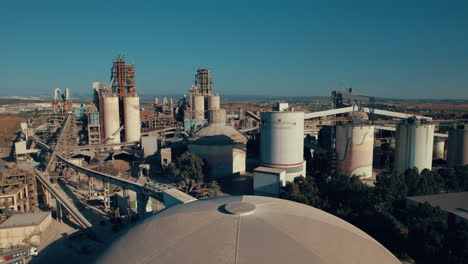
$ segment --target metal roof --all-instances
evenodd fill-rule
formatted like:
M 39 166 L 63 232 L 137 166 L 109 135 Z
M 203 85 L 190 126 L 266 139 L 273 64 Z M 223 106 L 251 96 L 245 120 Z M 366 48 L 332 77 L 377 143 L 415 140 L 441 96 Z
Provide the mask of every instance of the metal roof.
M 128 263 L 145 263 L 149 264 L 160 263 L 201 263 L 205 264 L 232 263 L 240 264 L 251 263 L 314 263 L 352 264 L 401 263 L 389 251 L 367 234 L 350 224 L 330 214 L 309 206 L 290 201 L 260 196 L 227 196 L 181 204 L 167 209 L 147 219 L 130 229 L 107 250 L 103 254 L 97 263 L 109 264 Z
M 408 200 L 414 201 L 420 203 L 428 202 L 431 206 L 438 207 L 442 210 L 448 212 L 452 213 L 458 216 L 468 220 L 468 192 L 459 192 L 455 193 L 445 193 L 441 194 L 429 195 L 417 196 L 407 197 Z
M 5 228 L 19 227 L 26 226 L 32 226 L 41 224 L 46 217 L 50 215 L 50 212 L 41 212 L 37 213 L 17 214 L 16 214 L 7 219 L 7 220 L 0 224 L 0 229 Z
M 96 156 L 96 153 L 92 151 L 82 150 L 78 152 L 73 154 L 73 155 L 70 156 L 72 157 L 76 157 L 80 155 L 82 156 L 86 156 L 92 159 L 93 158 Z

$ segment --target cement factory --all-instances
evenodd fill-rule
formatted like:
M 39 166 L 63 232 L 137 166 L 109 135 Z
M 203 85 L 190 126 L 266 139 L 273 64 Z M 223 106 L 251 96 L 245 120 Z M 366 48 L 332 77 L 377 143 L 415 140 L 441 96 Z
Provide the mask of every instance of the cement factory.
M 71 221 L 82 229 L 84 233 L 99 229 L 83 208 L 90 208 L 103 217 L 111 215 L 128 224 L 161 211 L 155 221 L 163 221 L 165 212 L 182 211 L 163 226 L 175 231 L 175 223 L 193 221 L 183 217 L 183 208 L 189 210 L 198 206 L 207 212 L 216 211 L 218 206 L 234 203 L 231 215 L 257 214 L 263 202 L 277 203 L 296 213 L 316 214 L 325 219 L 329 216 L 321 212 L 302 212 L 298 205 L 265 197 L 279 197 L 286 183 L 313 170 L 335 172 L 351 177 L 356 176 L 371 187 L 380 171 L 393 171 L 401 173 L 410 168 L 433 170 L 434 160 L 446 160 L 448 167 L 468 165 L 468 126 L 461 120 L 436 120 L 427 116 L 378 108 L 376 98 L 355 94 L 352 89 L 331 92 L 331 109 L 313 112 L 283 101 L 276 101 L 255 110 L 241 109 L 228 109 L 214 89 L 213 72 L 205 68 L 196 69 L 194 83 L 188 90 L 189 98 L 153 98 L 150 103 L 141 101 L 137 87 L 135 66 L 127 63 L 124 56 L 120 54 L 112 63 L 109 82 L 93 82 L 88 92 L 93 96 L 93 103 L 73 103 L 73 90 L 54 88 L 50 111 L 42 118 L 46 121 L 38 124 L 31 121 L 22 123 L 14 145 L 15 166 L 11 165 L 1 178 L 0 210 L 3 214 L 0 229 L 0 246 L 4 248 L 15 247 L 27 248 L 27 255 L 34 255 L 41 240 L 41 231 L 51 224 L 52 216 L 60 221 Z M 203 181 L 176 181 L 166 176 L 186 151 L 202 160 L 205 177 Z M 146 233 L 145 226 L 140 226 L 137 234 L 130 237 L 130 248 L 145 247 L 138 243 L 140 237 L 161 236 L 155 230 Z M 230 194 L 245 195 L 235 199 L 223 198 L 212 204 L 197 200 Z M 354 227 L 344 237 L 357 242 L 360 230 Z M 120 254 L 108 254 L 102 263 L 115 263 Z M 392 263 L 395 259 L 390 253 L 382 251 L 380 257 Z M 113 252 L 122 251 L 129 245 L 122 242 L 115 247 Z M 20 228 L 11 223 L 13 218 L 28 224 Z M 363 256 L 363 263 L 372 263 L 372 256 Z M 350 225 L 341 220 L 331 219 L 337 225 Z M 223 188 L 217 192 L 211 191 L 218 182 Z M 187 250 L 182 242 L 178 242 L 180 252 Z M 193 230 L 184 228 L 181 234 L 191 234 Z M 190 260 L 179 258 L 171 262 L 178 263 Z M 275 214 L 273 205 L 265 214 Z M 372 240 L 367 246 L 373 247 L 378 243 Z M 202 222 L 201 214 L 194 217 Z M 276 232 L 273 238 L 283 236 Z M 165 210 L 174 206 L 174 211 Z M 213 226 L 210 232 L 217 232 Z M 195 243 L 187 238 L 187 243 Z

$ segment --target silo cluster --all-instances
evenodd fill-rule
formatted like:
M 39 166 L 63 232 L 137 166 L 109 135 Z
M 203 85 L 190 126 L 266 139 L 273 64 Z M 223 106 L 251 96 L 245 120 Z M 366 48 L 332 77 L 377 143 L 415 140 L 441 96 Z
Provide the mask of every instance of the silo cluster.
M 282 169 L 286 171 L 286 181 L 293 181 L 296 176 L 306 176 L 306 164 L 304 160 L 304 112 L 265 112 L 261 114 L 260 155 L 260 159 L 262 166 Z
M 448 145 L 447 158 L 448 166 L 451 167 L 462 166 L 468 164 L 468 125 L 464 124 L 465 125 L 460 125 L 455 128 L 452 128 L 449 132 Z
M 136 93 L 134 65 L 127 65 L 122 54 L 114 62 L 111 73 L 111 82 L 108 86 L 97 82 L 92 84 L 95 91 L 95 100 L 97 108 L 100 114 L 101 134 L 101 142 L 111 144 L 117 144 L 121 143 L 121 132 L 123 128 L 124 134 L 123 139 L 127 142 L 135 142 L 140 141 L 141 134 L 140 111 L 140 100 Z
M 203 68 L 199 68 L 195 75 L 195 83 L 190 90 L 190 102 L 192 114 L 191 116 L 192 120 L 198 120 L 196 121 L 206 120 L 208 117 L 208 112 L 211 110 L 215 110 L 220 109 L 220 96 L 216 94 L 213 94 L 212 82 L 212 78 L 211 71 L 207 69 Z
M 424 169 L 431 169 L 432 167 L 433 144 L 434 140 L 434 125 L 429 123 L 423 123 L 421 120 L 409 119 L 397 125 L 396 134 L 396 145 L 394 162 L 395 170 L 401 173 L 408 169 L 416 167 L 420 172 Z
M 337 169 L 339 173 L 350 176 L 354 175 L 363 178 L 370 178 L 372 175 L 373 149 L 374 145 L 374 125 L 363 125 L 345 124 L 336 126 L 336 141 L 337 163 Z

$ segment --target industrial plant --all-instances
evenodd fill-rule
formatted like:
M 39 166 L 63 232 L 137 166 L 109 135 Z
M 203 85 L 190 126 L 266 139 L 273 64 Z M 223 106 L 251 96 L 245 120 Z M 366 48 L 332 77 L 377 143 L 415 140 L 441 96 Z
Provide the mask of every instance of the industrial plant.
M 164 263 L 192 262 L 187 257 L 188 251 L 192 259 L 208 250 L 222 251 L 234 259 L 240 258 L 242 263 L 279 263 L 278 259 L 288 259 L 281 251 L 301 255 L 300 260 L 313 259 L 318 263 L 325 263 L 320 258 L 326 256 L 333 263 L 345 263 L 349 257 L 360 263 L 398 263 L 397 259 L 379 243 L 352 225 L 320 210 L 276 199 L 282 196 L 288 183 L 294 182 L 298 177 L 323 173 L 337 174 L 356 178 L 367 186 L 373 187 L 379 174 L 386 172 L 401 173 L 414 168 L 419 171 L 468 165 L 468 130 L 464 119 L 440 120 L 418 113 L 389 109 L 376 98 L 354 93 L 351 88 L 344 91 L 334 90 L 320 110 L 309 105 L 281 100 L 269 100 L 255 105 L 235 104 L 223 100 L 215 90 L 212 70 L 204 68 L 195 69 L 194 84 L 187 89 L 189 95 L 178 98 L 143 98 L 138 90 L 135 64 L 127 64 L 124 55 L 119 55 L 112 63 L 109 82 L 101 81 L 92 82 L 88 91 L 92 101 L 74 102 L 72 89 L 54 88 L 50 108 L 41 111 L 40 115 L 21 123 L 13 147 L 13 162 L 4 165 L 0 181 L 0 230 L 2 251 L 20 250 L 25 257 L 35 256 L 54 220 L 78 226 L 85 236 L 94 237 L 107 232 L 105 243 L 110 244 L 118 240 L 102 258 L 103 263 L 155 263 L 154 250 L 161 250 L 158 257 Z M 104 223 L 111 222 L 113 232 L 148 217 L 152 219 L 137 227 L 135 232 L 121 238 L 109 235 Z M 315 241 L 318 233 L 324 236 L 331 233 L 353 247 L 346 249 L 327 240 Z M 286 234 L 294 233 L 295 242 L 272 245 L 272 241 L 285 241 Z M 215 263 L 224 256 L 211 254 L 205 263 Z M 238 226 L 242 227 L 240 243 L 232 236 Z M 254 254 L 253 248 L 259 244 L 265 245 L 261 254 Z M 264 236 L 259 237 L 247 230 L 259 230 Z M 211 240 L 206 234 L 216 234 L 216 240 Z M 299 229 L 311 226 L 305 234 Z M 166 244 L 175 245 L 169 253 Z M 151 241 L 153 237 L 163 238 L 158 242 Z M 215 196 L 224 196 L 213 200 L 204 200 Z M 236 242 L 242 253 L 236 253 Z M 171 232 L 160 231 L 166 228 Z

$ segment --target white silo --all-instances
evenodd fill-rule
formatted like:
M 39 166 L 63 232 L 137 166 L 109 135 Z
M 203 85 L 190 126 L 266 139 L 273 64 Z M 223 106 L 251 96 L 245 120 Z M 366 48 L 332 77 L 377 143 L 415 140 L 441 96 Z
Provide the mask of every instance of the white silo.
M 204 116 L 204 96 L 202 95 L 194 95 L 193 98 L 193 102 L 194 100 L 192 111 L 193 109 L 193 117 L 191 117 L 195 120 L 201 120 L 205 119 Z
M 337 164 L 337 169 L 339 173 L 350 176 L 356 175 L 362 178 L 370 178 L 372 175 L 373 149 L 374 145 L 374 126 L 370 125 L 359 125 L 348 124 L 344 125 L 336 125 L 336 140 Z
M 113 95 L 109 95 L 104 97 L 104 122 L 105 138 L 108 139 L 107 143 L 112 144 L 116 144 L 120 143 L 120 134 L 119 130 L 120 126 L 119 101 L 118 96 Z
M 424 169 L 431 169 L 432 167 L 433 144 L 434 138 L 434 124 L 424 124 L 419 122 L 419 120 L 414 120 L 410 119 L 403 123 L 398 124 L 396 132 L 396 144 L 394 164 L 395 170 L 401 173 L 410 168 L 416 167 L 420 172 Z
M 224 109 L 219 109 L 215 110 L 209 110 L 208 113 L 208 122 L 211 124 L 221 124 L 225 125 L 226 123 L 226 110 Z
M 220 97 L 221 96 L 212 94 L 207 96 L 208 97 L 207 104 L 207 110 L 215 110 L 220 109 Z
M 291 181 L 298 176 L 306 176 L 306 165 L 304 159 L 304 112 L 263 112 L 261 116 L 260 154 L 260 160 L 263 166 L 282 169 L 286 170 L 286 181 Z
M 433 154 L 433 158 L 436 159 L 444 159 L 444 155 L 445 141 L 441 139 L 436 139 L 438 140 L 434 140 Z
M 125 96 L 124 99 L 124 114 L 125 142 L 135 142 L 140 141 L 141 133 L 140 113 L 139 109 L 140 105 L 138 96 Z
M 465 124 L 458 127 L 454 128 L 449 131 L 448 146 L 447 158 L 448 166 L 451 167 L 462 166 L 468 164 L 468 125 Z

